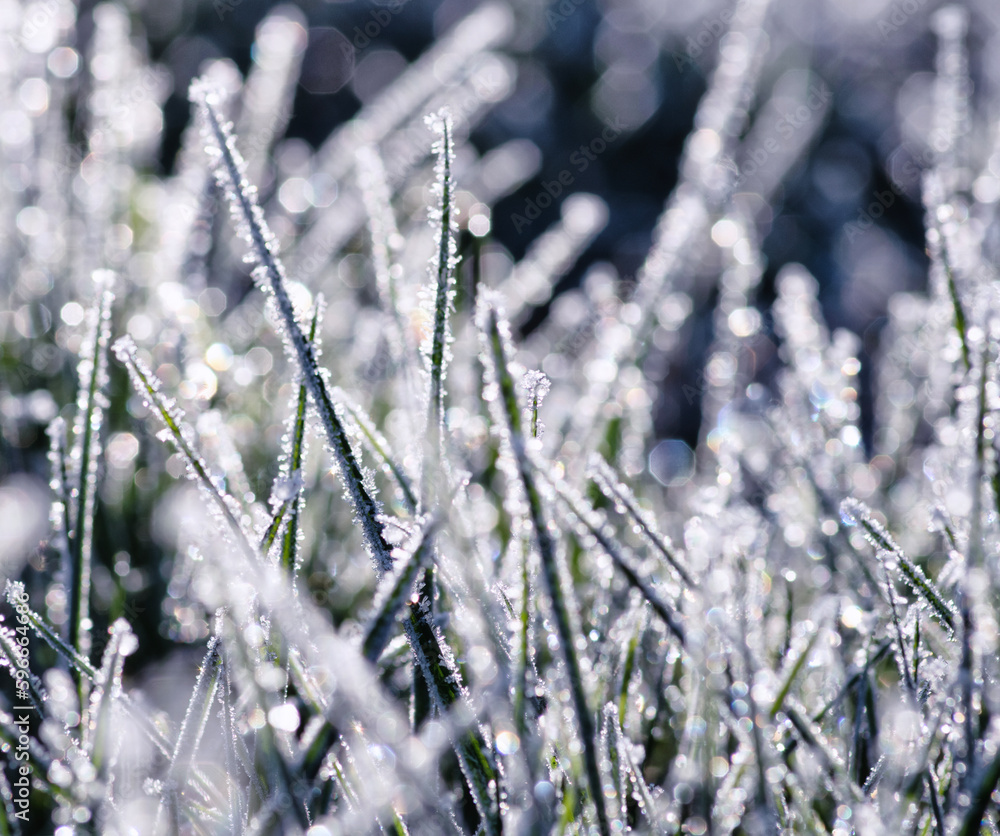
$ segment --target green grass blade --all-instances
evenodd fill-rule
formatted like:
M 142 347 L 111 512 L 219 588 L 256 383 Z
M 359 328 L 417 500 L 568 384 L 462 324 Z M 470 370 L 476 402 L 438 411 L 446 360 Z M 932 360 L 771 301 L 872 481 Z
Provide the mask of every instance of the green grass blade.
M 486 384 L 495 389 L 492 398 L 497 414 L 497 423 L 504 427 L 507 440 L 513 453 L 518 477 L 527 499 L 529 514 L 541 560 L 543 577 L 556 625 L 569 682 L 582 744 L 588 782 L 601 836 L 610 836 L 611 830 L 605 806 L 598 759 L 597 738 L 594 718 L 588 704 L 575 643 L 577 631 L 573 627 L 574 621 L 560 575 L 556 550 L 545 515 L 541 496 L 527 454 L 516 388 L 510 372 L 509 329 L 487 294 L 480 296 L 480 306 L 477 319 L 483 344 L 482 356 L 486 370 Z
M 213 705 L 223 668 L 220 640 L 213 636 L 209 641 L 206 655 L 191 695 L 185 715 L 172 755 L 167 773 L 167 783 L 160 810 L 166 809 L 170 822 L 179 821 L 179 802 L 187 783 L 193 760 L 204 732 Z
M 298 485 L 291 503 L 289 520 L 282 541 L 280 564 L 290 576 L 294 576 L 298 560 L 298 532 L 300 511 L 303 503 L 301 475 L 305 453 L 305 433 L 307 412 L 308 390 L 304 383 L 300 383 L 298 389 L 288 454 L 286 478 L 293 479 L 298 478 Z M 310 343 L 315 345 L 318 338 L 319 324 L 321 320 L 324 306 L 321 296 L 316 302 L 308 336 Z
M 191 99 L 199 108 L 206 127 L 206 136 L 217 159 L 216 176 L 225 191 L 237 226 L 249 243 L 252 257 L 258 265 L 254 272 L 255 280 L 272 294 L 282 324 L 281 331 L 288 353 L 297 365 L 323 427 L 327 442 L 349 494 L 354 511 L 361 525 L 363 536 L 380 576 L 392 569 L 391 549 L 383 534 L 379 506 L 366 487 L 347 433 L 337 415 L 313 346 L 303 333 L 287 290 L 284 269 L 277 255 L 277 248 L 255 196 L 255 189 L 243 178 L 244 167 L 229 126 L 222 122 L 217 110 L 218 94 L 208 82 L 192 83 Z
M 115 704 L 122 694 L 122 676 L 125 658 L 137 648 L 137 641 L 128 623 L 123 619 L 118 619 L 110 629 L 110 640 L 105 650 L 101 668 L 91 693 L 91 701 L 84 728 L 84 750 L 102 777 L 106 775 L 112 739 Z
M 333 399 L 350 417 L 357 427 L 364 441 L 375 456 L 388 470 L 400 491 L 407 509 L 412 514 L 416 514 L 419 502 L 410 480 L 402 467 L 398 463 L 386 439 L 377 429 L 370 416 L 339 387 L 334 387 L 331 392 Z
M 252 561 L 259 561 L 259 556 L 241 522 L 242 512 L 236 500 L 224 492 L 209 475 L 207 465 L 195 445 L 194 430 L 185 422 L 183 413 L 172 400 L 165 395 L 162 384 L 140 357 L 136 346 L 130 336 L 123 336 L 116 341 L 113 347 L 116 356 L 127 368 L 135 388 L 167 428 L 159 437 L 172 443 L 185 460 L 189 475 L 207 494 L 225 529 L 239 549 Z
M 434 149 L 437 153 L 437 179 L 435 187 L 441 203 L 431 217 L 437 231 L 437 247 L 430 267 L 433 285 L 429 290 L 428 300 L 433 300 L 432 316 L 433 328 L 421 347 L 429 379 L 427 415 L 427 429 L 429 436 L 429 446 L 425 455 L 422 482 L 425 502 L 432 501 L 428 479 L 438 471 L 437 464 L 443 457 L 444 406 L 445 398 L 444 382 L 451 357 L 449 319 L 455 294 L 455 270 L 457 259 L 456 233 L 457 228 L 452 171 L 454 157 L 453 128 L 450 114 L 445 110 L 428 120 L 439 137 Z
M 685 640 L 685 631 L 675 611 L 640 573 L 635 567 L 636 560 L 627 555 L 625 547 L 616 541 L 609 532 L 610 526 L 602 514 L 549 468 L 544 474 L 545 479 L 553 488 L 565 507 L 569 511 L 567 523 L 579 529 L 582 534 L 592 536 L 611 559 L 630 585 L 637 589 L 683 646 Z
M 603 494 L 614 503 L 625 509 L 625 513 L 639 529 L 643 536 L 667 562 L 690 589 L 697 586 L 685 567 L 680 562 L 668 538 L 659 532 L 654 522 L 639 506 L 634 496 L 618 478 L 611 466 L 597 453 L 591 456 L 588 466 L 588 472 Z
M 435 709 L 442 714 L 463 696 L 459 674 L 453 663 L 454 655 L 442 647 L 443 640 L 429 620 L 425 609 L 418 603 L 410 603 L 404 625 L 411 648 L 423 674 Z M 471 730 L 462 734 L 453 744 L 463 774 L 470 789 L 485 832 L 491 836 L 498 836 L 502 831 L 497 794 L 499 790 L 499 777 L 478 733 Z
M 375 663 L 393 636 L 396 617 L 411 594 L 418 574 L 429 559 L 435 524 L 431 522 L 424 525 L 414 534 L 409 543 L 396 558 L 396 567 L 391 576 L 387 576 L 381 585 L 382 593 L 375 606 L 375 613 L 365 630 L 362 646 L 362 653 L 367 660 Z
M 898 572 L 910 588 L 921 597 L 942 624 L 947 627 L 950 633 L 954 635 L 956 614 L 953 607 L 919 567 L 910 560 L 885 530 L 874 518 L 869 508 L 864 503 L 852 498 L 843 501 L 841 508 L 842 517 L 849 523 L 859 524 L 867 540 L 875 547 L 881 561 L 881 553 L 888 553 L 894 558 Z

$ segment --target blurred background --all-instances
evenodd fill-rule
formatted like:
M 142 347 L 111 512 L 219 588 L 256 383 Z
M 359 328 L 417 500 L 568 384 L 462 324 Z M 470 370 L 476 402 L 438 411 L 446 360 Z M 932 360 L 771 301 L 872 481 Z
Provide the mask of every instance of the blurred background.
M 778 0 L 767 15 L 768 60 L 751 111 L 771 107 L 746 158 L 736 160 L 747 185 L 774 191 L 756 216 L 767 265 L 759 296 L 765 311 L 775 274 L 787 262 L 803 263 L 820 281 L 825 314 L 831 327 L 845 326 L 863 337 L 866 354 L 875 350 L 890 294 L 923 287 L 926 273 L 918 174 L 928 164 L 935 40 L 929 20 L 940 3 L 923 0 Z M 577 286 L 595 264 L 608 267 L 621 279 L 634 276 L 649 249 L 654 225 L 677 178 L 681 151 L 735 9 L 747 1 L 667 3 L 656 0 L 515 0 L 516 30 L 502 48 L 516 63 L 516 86 L 474 125 L 469 140 L 482 154 L 514 139 L 527 141 L 516 150 L 533 175 L 493 207 L 490 240 L 519 261 L 530 242 L 559 218 L 559 205 L 573 192 L 594 193 L 607 203 L 607 223 L 559 283 L 558 290 Z M 315 147 L 367 103 L 476 5 L 468 0 L 355 0 L 296 3 L 308 35 L 288 135 Z M 149 41 L 150 57 L 169 73 L 158 166 L 170 173 L 189 114 L 187 87 L 207 60 L 226 57 L 246 74 L 254 59 L 251 49 L 256 27 L 276 4 L 249 0 L 128 4 Z M 712 333 L 708 316 L 694 316 L 671 363 L 646 371 L 660 377 L 662 394 L 654 410 L 657 436 L 696 442 L 699 424 L 698 400 L 684 395 L 685 387 L 696 389 Z M 970 75 L 984 101 L 992 101 L 1000 76 L 1000 6 L 987 0 L 971 0 Z M 89 3 L 80 3 L 79 50 L 87 50 Z M 992 138 L 989 124 L 975 127 L 978 144 L 988 146 Z M 559 197 L 538 203 L 547 183 L 559 185 Z M 528 333 L 548 310 L 542 305 L 524 328 Z M 870 395 L 864 391 L 863 414 L 870 412 Z M 869 386 L 868 364 L 863 364 L 862 383 Z M 761 341 L 762 367 L 769 348 Z

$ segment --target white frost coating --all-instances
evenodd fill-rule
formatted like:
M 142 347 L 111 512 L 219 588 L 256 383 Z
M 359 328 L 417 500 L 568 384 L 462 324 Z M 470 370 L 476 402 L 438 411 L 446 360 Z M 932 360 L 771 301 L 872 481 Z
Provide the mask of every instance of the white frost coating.
M 90 579 L 93 542 L 93 523 L 97 489 L 97 474 L 102 451 L 101 436 L 107 399 L 105 392 L 108 384 L 107 351 L 111 333 L 111 317 L 114 300 L 114 273 L 99 269 L 93 275 L 98 297 L 88 314 L 88 332 L 78 369 L 78 391 L 74 424 L 74 442 L 70 455 L 73 489 L 67 531 L 69 562 L 65 568 L 70 590 L 69 641 L 85 656 L 90 649 L 89 612 Z
M 454 194 L 455 186 L 452 172 L 454 164 L 453 122 L 449 111 L 442 111 L 427 118 L 428 125 L 437 136 L 434 147 L 437 158 L 434 192 L 438 204 L 430 213 L 430 223 L 437 236 L 436 246 L 429 265 L 429 284 L 422 292 L 425 315 L 434 326 L 425 335 L 420 347 L 428 380 L 427 427 L 431 446 L 425 453 L 425 466 L 445 461 L 441 449 L 444 437 L 445 378 L 452 358 L 451 345 L 453 341 L 449 320 L 454 306 L 458 224 Z
M 539 410 L 544 399 L 551 389 L 551 382 L 545 374 L 537 370 L 528 370 L 522 377 L 521 385 L 526 397 L 526 405 L 524 411 L 524 421 L 530 429 L 530 433 L 533 438 L 541 439 L 544 431 L 544 425 L 538 418 Z
M 148 407 L 152 408 L 166 428 L 158 433 L 160 440 L 172 442 L 185 461 L 187 475 L 206 493 L 219 520 L 224 535 L 233 537 L 233 545 L 255 560 L 259 558 L 244 524 L 242 510 L 238 502 L 223 490 L 216 480 L 212 479 L 207 465 L 197 448 L 196 433 L 175 401 L 164 393 L 162 383 L 143 361 L 132 338 L 127 335 L 118 339 L 111 348 L 118 359 L 128 369 L 133 385 Z
M 303 333 L 287 290 L 283 266 L 277 256 L 277 243 L 267 225 L 256 198 L 256 188 L 245 180 L 243 163 L 229 126 L 221 122 L 217 111 L 219 92 L 196 80 L 190 90 L 191 99 L 198 107 L 204 124 L 209 153 L 217 158 L 216 176 L 225 193 L 238 231 L 249 245 L 248 259 L 258 265 L 252 270 L 255 282 L 272 295 L 279 311 L 282 324 L 280 329 L 288 353 L 299 368 L 325 432 L 328 444 L 340 471 L 369 550 L 380 574 L 392 568 L 391 551 L 383 536 L 377 520 L 380 508 L 363 483 L 364 477 L 357 463 L 348 438 L 330 400 L 324 372 L 317 363 L 313 347 Z

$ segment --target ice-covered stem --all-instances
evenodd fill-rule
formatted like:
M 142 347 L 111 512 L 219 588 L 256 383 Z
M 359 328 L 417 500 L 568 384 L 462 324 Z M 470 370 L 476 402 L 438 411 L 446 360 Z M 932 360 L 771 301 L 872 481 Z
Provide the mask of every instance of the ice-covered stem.
M 522 386 L 527 396 L 528 403 L 525 413 L 530 425 L 530 436 L 535 439 L 539 439 L 544 429 L 544 425 L 539 422 L 539 410 L 542 402 L 552 387 L 549 379 L 543 372 L 536 370 L 530 370 L 523 375 Z
M 582 741 L 588 781 L 602 836 L 610 836 L 610 825 L 605 807 L 597 751 L 596 725 L 588 704 L 576 647 L 576 633 L 560 576 L 555 542 L 552 537 L 543 507 L 542 496 L 534 477 L 525 444 L 520 407 L 514 381 L 510 371 L 509 325 L 502 317 L 492 296 L 485 293 L 479 298 L 477 319 L 481 340 L 486 385 L 492 390 L 491 404 L 497 425 L 501 427 L 513 454 L 517 475 L 524 492 L 542 566 L 542 573 L 556 624 Z
M 392 637 L 396 618 L 405 600 L 409 598 L 419 571 L 428 559 L 435 523 L 431 520 L 415 533 L 406 547 L 402 549 L 393 574 L 387 577 L 382 586 L 383 592 L 375 607 L 375 614 L 367 626 L 362 644 L 363 655 L 370 662 L 375 663 Z
M 854 498 L 847 498 L 841 505 L 841 517 L 849 525 L 859 525 L 870 544 L 874 546 L 881 561 L 883 553 L 889 555 L 895 560 L 897 569 L 910 588 L 921 597 L 931 610 L 953 636 L 955 632 L 955 610 L 937 588 L 900 548 L 885 529 L 875 519 L 867 505 Z
M 72 527 L 70 515 L 72 502 L 69 475 L 67 467 L 67 429 L 65 420 L 60 416 L 56 416 L 50 423 L 47 429 L 50 443 L 48 458 L 50 466 L 50 487 L 53 497 L 50 513 L 50 522 L 52 526 L 51 538 L 59 552 L 65 587 L 70 588 L 72 579 L 70 575 L 71 563 L 68 537 Z M 69 639 L 69 619 L 63 625 L 63 637 Z
M 63 659 L 74 669 L 94 683 L 98 680 L 99 672 L 94 666 L 60 638 L 56 629 L 26 604 L 27 596 L 23 583 L 7 581 L 5 591 L 9 606 L 18 608 L 39 636 Z M 135 721 L 149 740 L 162 755 L 169 756 L 173 748 L 165 736 L 147 715 L 129 699 L 127 694 L 121 694 L 121 701 L 126 710 Z M 193 777 L 204 788 L 204 780 L 197 771 Z
M 40 717 L 45 715 L 42 705 L 48 698 L 41 680 L 30 669 L 28 665 L 28 648 L 21 644 L 16 630 L 0 622 L 0 667 L 5 667 L 13 677 L 19 669 L 27 671 L 27 690 L 21 684 L 15 684 L 16 701 L 22 704 L 26 701 L 30 701 Z M 21 597 L 22 603 L 27 600 Z M 14 682 L 20 683 L 21 679 Z
M 649 823 L 652 833 L 665 833 L 667 829 L 658 814 L 658 805 L 642 774 L 641 766 L 637 763 L 621 725 L 621 719 L 616 714 L 616 709 L 613 703 L 607 703 L 604 709 L 604 716 L 616 741 L 617 749 L 622 756 L 625 769 L 641 800 L 640 809 Z
M 194 757 L 203 734 L 213 705 L 223 666 L 219 637 L 213 637 L 209 642 L 207 652 L 190 698 L 167 773 L 167 779 L 161 811 L 166 806 L 173 821 L 177 821 L 179 815 L 178 802 L 185 788 Z
M 683 646 L 685 639 L 685 632 L 674 611 L 663 599 L 650 582 L 643 578 L 636 567 L 636 561 L 627 556 L 625 547 L 618 543 L 610 532 L 610 526 L 604 516 L 589 504 L 587 499 L 571 488 L 564 479 L 549 470 L 544 476 L 571 514 L 570 524 L 575 526 L 585 536 L 593 537 L 609 557 L 631 586 L 640 593 Z
M 240 520 L 241 512 L 236 500 L 222 491 L 209 475 L 207 464 L 195 447 L 194 432 L 175 403 L 163 393 L 161 383 L 140 357 L 132 338 L 126 335 L 118 339 L 112 348 L 117 358 L 128 370 L 135 388 L 145 401 L 156 413 L 167 429 L 160 437 L 171 441 L 185 461 L 190 477 L 206 491 L 222 520 L 231 533 L 238 547 L 248 559 L 256 562 L 259 556 L 248 537 Z
M 99 297 L 90 312 L 90 333 L 79 369 L 79 384 L 72 456 L 76 469 L 75 499 L 70 514 L 71 529 L 68 533 L 70 559 L 68 591 L 69 595 L 69 644 L 83 656 L 89 656 L 91 646 L 89 604 L 93 530 L 100 446 L 99 441 L 106 401 L 104 390 L 107 384 L 107 349 L 110 336 L 111 311 L 114 300 L 113 273 L 103 270 L 93 273 Z M 86 687 L 81 679 L 81 688 Z
M 298 529 L 299 515 L 302 507 L 303 483 L 301 474 L 306 451 L 306 437 L 305 433 L 308 392 L 306 385 L 301 381 L 294 397 L 294 408 L 284 442 L 279 482 L 275 486 L 272 499 L 277 502 L 287 502 L 289 514 L 288 522 L 282 540 L 280 564 L 291 577 L 296 571 L 299 533 Z M 308 337 L 310 343 L 315 345 L 324 306 L 322 297 L 318 297 L 315 304 Z
M 597 453 L 591 455 L 588 464 L 588 474 L 605 496 L 624 510 L 641 532 L 644 537 L 674 570 L 688 587 L 695 588 L 697 584 L 679 560 L 668 537 L 660 533 L 654 521 L 640 507 L 635 497 L 625 484 L 620 481 L 612 467 Z
M 983 823 L 995 790 L 1000 781 L 1000 747 L 994 747 L 995 755 L 986 767 L 976 777 L 978 781 L 971 795 L 971 804 L 966 810 L 959 828 L 956 832 L 958 836 L 976 836 L 982 832 Z
M 90 706 L 84 728 L 84 748 L 96 768 L 100 771 L 102 778 L 106 777 L 111 755 L 115 702 L 122 696 L 122 676 L 125 658 L 137 649 L 137 641 L 127 621 L 119 618 L 109 629 L 110 639 L 104 654 L 100 671 L 92 693 Z
M 439 470 L 436 465 L 443 458 L 444 382 L 451 357 L 449 315 L 453 308 L 455 292 L 455 270 L 457 262 L 457 224 L 452 171 L 454 154 L 452 117 L 446 109 L 428 118 L 428 123 L 438 136 L 434 149 L 437 155 L 435 191 L 441 203 L 431 214 L 431 222 L 437 232 L 437 246 L 430 265 L 431 286 L 427 290 L 427 301 L 433 307 L 428 312 L 432 317 L 433 329 L 425 338 L 421 346 L 429 379 L 427 426 L 430 447 L 425 455 L 422 490 L 426 501 L 432 501 L 429 492 L 428 478 Z
M 932 290 L 935 294 L 943 297 L 946 292 L 954 311 L 954 326 L 960 339 L 963 363 L 966 373 L 972 370 L 972 359 L 968 335 L 969 321 L 957 279 L 950 237 L 950 229 L 953 225 L 953 210 L 949 203 L 942 176 L 939 171 L 933 170 L 925 175 L 923 181 L 923 201 L 925 212 L 926 238 L 933 269 L 931 276 Z
M 403 622 L 408 642 L 425 680 L 431 701 L 437 711 L 444 715 L 450 707 L 461 699 L 467 699 L 453 655 L 431 621 L 427 607 L 411 602 Z M 454 741 L 453 746 L 477 810 L 482 820 L 483 830 L 488 836 L 500 836 L 502 829 L 498 801 L 499 791 L 499 776 L 486 751 L 482 737 L 475 730 L 468 730 Z
M 344 410 L 357 427 L 365 444 L 392 476 L 401 492 L 404 503 L 411 514 L 416 514 L 418 507 L 418 500 L 408 477 L 402 467 L 397 461 L 385 437 L 379 432 L 370 416 L 339 387 L 334 387 L 330 394 L 338 407 Z
M 256 282 L 273 296 L 283 325 L 282 332 L 287 352 L 298 366 L 324 430 L 326 438 L 350 497 L 354 511 L 361 525 L 364 538 L 380 576 L 392 568 L 391 549 L 383 534 L 382 526 L 378 519 L 379 507 L 364 485 L 363 475 L 351 447 L 349 438 L 335 410 L 312 346 L 303 333 L 287 291 L 283 267 L 277 255 L 277 244 L 266 224 L 263 213 L 256 200 L 256 189 L 243 176 L 243 163 L 229 125 L 221 121 L 217 108 L 219 93 L 206 83 L 196 80 L 191 87 L 190 98 L 198 107 L 205 124 L 210 153 L 218 158 L 215 171 L 217 179 L 226 193 L 237 228 L 250 246 L 249 258 L 258 264 L 253 273 Z

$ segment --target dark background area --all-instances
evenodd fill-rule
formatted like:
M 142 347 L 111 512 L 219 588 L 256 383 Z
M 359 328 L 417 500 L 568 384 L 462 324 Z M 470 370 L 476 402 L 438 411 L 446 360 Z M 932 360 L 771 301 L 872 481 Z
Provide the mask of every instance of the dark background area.
M 870 387 L 871 353 L 876 350 L 887 297 L 894 291 L 921 288 L 925 279 L 922 214 L 915 183 L 878 218 L 873 229 L 844 241 L 844 226 L 858 219 L 875 195 L 891 185 L 884 163 L 899 148 L 919 159 L 920 149 L 908 149 L 898 129 L 897 94 L 912 74 L 933 70 L 935 40 L 925 21 L 933 9 L 930 3 L 899 25 L 891 23 L 894 6 L 885 4 L 881 17 L 854 20 L 834 3 L 808 21 L 794 5 L 776 2 L 767 25 L 772 47 L 758 104 L 783 68 L 809 68 L 834 91 L 825 124 L 776 197 L 772 216 L 761 230 L 768 267 L 757 301 L 765 312 L 773 295 L 773 278 L 783 264 L 800 261 L 819 279 L 825 314 L 831 327 L 847 327 L 864 336 L 863 386 Z M 530 227 L 518 230 L 510 218 L 567 164 L 569 156 L 604 127 L 592 104 L 592 95 L 617 47 L 626 55 L 637 46 L 627 33 L 616 41 L 609 20 L 641 14 L 641 3 L 583 1 L 578 3 L 520 4 L 518 33 L 510 50 L 519 62 L 517 89 L 474 130 L 471 140 L 481 153 L 517 136 L 532 140 L 543 154 L 540 174 L 493 208 L 493 236 L 518 259 L 533 238 L 559 217 L 554 204 Z M 650 246 L 652 229 L 676 180 L 678 160 L 715 61 L 717 36 L 704 48 L 687 49 L 704 30 L 714 31 L 725 5 L 708 2 L 683 10 L 665 8 L 656 29 L 638 47 L 656 41 L 657 53 L 645 74 L 656 96 L 648 117 L 624 133 L 570 187 L 600 195 L 610 207 L 609 223 L 559 287 L 574 286 L 594 261 L 610 261 L 622 277 L 634 276 Z M 252 0 L 148 5 L 140 11 L 153 58 L 171 69 L 175 89 L 165 106 L 166 125 L 160 164 L 168 171 L 189 117 L 186 89 L 204 59 L 228 56 L 245 72 L 250 63 L 255 26 L 276 5 Z M 391 50 L 410 63 L 474 5 L 468 2 L 411 0 L 402 4 L 299 2 L 310 28 L 333 27 L 353 38 L 383 9 L 393 17 L 363 51 Z M 657 436 L 696 440 L 701 416 L 679 394 L 684 386 L 696 385 L 712 335 L 708 307 L 690 326 L 681 363 L 667 371 L 656 415 Z M 362 106 L 356 78 L 335 93 L 317 95 L 299 86 L 288 134 L 316 145 Z M 306 50 L 305 68 L 325 61 L 322 39 Z M 866 425 L 870 417 L 870 391 L 862 393 Z M 973 26 L 972 54 L 979 54 L 977 28 Z

